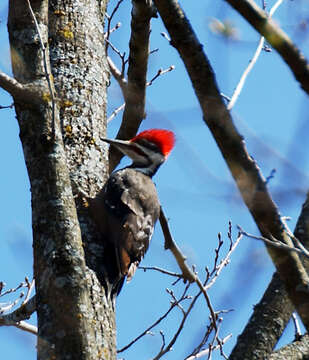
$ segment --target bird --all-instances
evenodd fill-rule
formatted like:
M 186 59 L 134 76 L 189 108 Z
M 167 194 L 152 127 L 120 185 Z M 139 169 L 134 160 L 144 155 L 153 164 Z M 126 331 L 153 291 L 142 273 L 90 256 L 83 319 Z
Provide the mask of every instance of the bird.
M 131 280 L 140 262 L 147 251 L 155 226 L 160 214 L 160 204 L 155 185 L 151 179 L 160 167 L 167 159 L 175 144 L 175 136 L 172 131 L 164 129 L 150 129 L 141 132 L 130 140 L 123 140 L 103 138 L 102 140 L 113 146 L 133 160 L 130 165 L 112 173 L 103 187 L 93 199 L 88 199 L 90 209 L 99 232 L 104 242 L 104 267 L 108 277 L 108 291 L 110 295 L 118 295 L 126 278 L 128 283 Z

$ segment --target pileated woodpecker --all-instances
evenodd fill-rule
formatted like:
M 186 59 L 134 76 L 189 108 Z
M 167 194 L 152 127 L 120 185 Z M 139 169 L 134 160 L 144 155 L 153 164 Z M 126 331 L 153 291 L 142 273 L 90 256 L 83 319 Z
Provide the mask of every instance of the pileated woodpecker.
M 160 213 L 160 204 L 152 178 L 162 163 L 166 160 L 174 145 L 175 140 L 173 132 L 160 129 L 150 129 L 142 132 L 129 141 L 104 139 L 102 140 L 117 148 L 124 154 L 130 157 L 133 161 L 131 165 L 112 173 L 103 188 L 94 199 L 89 199 L 89 203 L 92 214 L 105 243 L 105 268 L 109 281 L 109 292 L 116 295 L 120 292 L 125 276 L 130 281 L 139 263 L 147 251 L 154 227 Z

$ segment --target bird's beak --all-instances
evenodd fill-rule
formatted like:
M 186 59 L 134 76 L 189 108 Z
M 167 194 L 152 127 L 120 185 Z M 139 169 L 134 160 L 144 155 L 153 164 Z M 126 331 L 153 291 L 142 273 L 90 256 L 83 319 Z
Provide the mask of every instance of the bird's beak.
M 125 155 L 129 156 L 131 159 L 133 154 L 134 156 L 135 151 L 134 150 L 135 146 L 134 145 L 131 141 L 114 139 L 102 138 L 100 139 L 114 146 Z
M 103 139 L 103 141 L 116 146 L 130 146 L 130 141 L 125 140 L 111 139 L 105 138 L 101 138 L 102 141 Z

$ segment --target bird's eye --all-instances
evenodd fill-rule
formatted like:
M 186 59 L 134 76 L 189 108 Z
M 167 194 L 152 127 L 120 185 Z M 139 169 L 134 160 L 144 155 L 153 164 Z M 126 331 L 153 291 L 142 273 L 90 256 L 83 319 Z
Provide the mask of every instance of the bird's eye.
M 155 152 L 160 152 L 161 154 L 161 151 L 159 147 L 154 142 L 150 142 L 149 140 L 144 139 L 140 139 L 139 142 L 140 145 L 147 148 L 147 149 L 151 150 Z

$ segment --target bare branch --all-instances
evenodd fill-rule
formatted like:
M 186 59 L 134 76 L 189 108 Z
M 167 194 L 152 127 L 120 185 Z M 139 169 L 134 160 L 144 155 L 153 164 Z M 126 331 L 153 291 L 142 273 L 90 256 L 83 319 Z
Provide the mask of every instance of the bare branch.
M 117 67 L 114 63 L 110 58 L 111 57 L 107 57 L 107 59 L 109 66 L 111 72 L 114 77 L 118 83 L 121 89 L 125 99 L 126 96 L 127 90 L 127 82 L 122 73 Z
M 243 73 L 238 84 L 237 85 L 231 98 L 230 101 L 227 106 L 227 109 L 230 110 L 233 108 L 242 90 L 245 83 L 247 77 L 257 61 L 260 54 L 263 48 L 265 42 L 265 38 L 261 37 L 257 48 L 253 57 L 249 62 L 249 64 Z
M 295 244 L 296 247 L 300 249 L 304 256 L 306 256 L 308 259 L 309 257 L 309 252 L 298 238 L 292 233 L 287 224 L 285 219 L 283 218 L 282 217 L 282 221 L 284 225 L 286 231 L 288 235 Z
M 126 58 L 126 54 L 125 52 L 121 53 L 119 49 L 114 46 L 109 40 L 106 40 L 107 44 L 108 42 L 109 44 L 112 49 L 119 57 L 121 61 L 121 70 L 118 70 L 118 68 L 113 64 L 112 63 L 112 60 L 108 57 L 107 57 L 111 72 L 116 79 L 118 81 L 125 78 L 125 68 L 128 61 Z M 117 69 L 116 73 L 114 72 L 114 68 L 116 68 Z M 126 93 L 124 93 L 124 98 L 126 95 Z M 121 86 L 122 91 L 124 90 Z M 111 66 L 111 64 L 112 64 L 114 66 Z
M 0 326 L 14 326 L 26 331 L 27 331 L 36 335 L 37 333 L 37 328 L 34 326 L 25 322 L 25 321 L 22 320 L 29 319 L 32 314 L 36 311 L 36 299 L 34 295 L 33 297 L 26 302 L 24 301 L 22 305 L 10 314 L 0 315 Z M 2 309 L 3 311 L 3 306 Z
M 125 105 L 125 103 L 123 104 L 113 111 L 112 113 L 107 120 L 107 123 L 109 123 L 118 113 L 124 109 Z
M 189 268 L 185 262 L 186 261 L 186 257 L 184 256 L 175 242 L 170 232 L 167 220 L 163 211 L 162 207 L 161 206 L 160 216 L 159 218 L 165 240 L 165 250 L 169 249 L 173 254 L 182 272 L 184 280 L 188 280 L 191 283 L 196 281 L 196 274 L 194 274 L 192 270 Z
M 260 8 L 253 0 L 226 0 L 229 4 L 243 16 L 260 34 L 264 36 L 269 43 L 281 56 L 290 68 L 296 79 L 301 85 L 304 90 L 309 94 L 309 66 L 304 56 L 287 35 L 268 17 L 267 13 Z
M 242 234 L 239 234 L 236 240 L 231 246 L 227 254 L 224 258 L 225 259 L 221 260 L 219 265 L 217 266 L 215 266 L 215 270 L 214 275 L 211 280 L 212 281 L 207 282 L 207 284 L 205 287 L 206 290 L 208 290 L 215 282 L 219 276 L 224 267 L 227 266 L 230 260 L 230 258 L 232 254 L 235 250 L 239 243 L 242 238 Z
M 126 103 L 123 115 L 122 123 L 116 138 L 121 139 L 127 139 L 131 138 L 136 134 L 141 122 L 145 117 L 146 76 L 148 63 L 149 49 L 150 21 L 152 17 L 156 16 L 151 2 L 133 0 L 132 5 L 131 36 L 129 45 L 130 49 L 128 69 L 128 79 L 127 90 L 124 94 L 125 102 Z M 110 147 L 109 162 L 110 172 L 115 168 L 123 156 L 121 152 L 114 147 Z
M 20 102 L 26 102 L 32 104 L 41 104 L 45 102 L 46 89 L 41 86 L 41 84 L 32 83 L 22 84 L 15 79 L 0 71 L 0 87 L 9 93 L 14 99 Z
M 289 252 L 295 252 L 309 258 L 308 252 L 306 249 L 305 253 L 303 250 L 296 247 L 290 246 L 278 240 L 271 236 L 271 239 L 266 238 L 262 236 L 257 236 L 250 234 L 246 232 L 239 226 L 238 227 L 240 233 L 250 238 L 263 241 L 265 243 L 273 247 L 280 249 L 282 249 Z
M 34 289 L 35 284 L 35 280 L 33 279 L 30 283 L 27 277 L 26 276 L 25 280 L 27 287 L 27 293 L 25 298 L 22 304 L 23 305 L 24 305 L 29 301 L 30 297 L 31 294 Z
M 107 20 L 108 18 L 107 25 L 107 30 L 105 34 L 104 35 L 105 40 L 108 40 L 109 40 L 110 34 L 115 30 L 119 28 L 120 24 L 118 22 L 116 25 L 113 31 L 111 28 L 111 22 L 113 18 L 120 6 L 123 1 L 124 0 L 118 0 L 118 1 L 112 12 L 110 16 L 109 17 L 106 13 Z M 107 41 L 106 42 L 106 46 L 105 48 L 107 54 L 109 42 Z
M 253 359 L 257 353 L 262 358 L 268 359 L 272 351 L 288 322 L 294 307 L 289 299 L 283 283 L 280 278 L 278 273 L 276 272 L 273 276 L 268 287 L 260 301 L 254 307 L 253 312 L 244 330 L 239 336 L 236 344 L 229 357 L 230 360 L 236 360 Z M 257 333 L 261 335 L 256 336 Z
M 23 85 L 13 78 L 12 78 L 1 71 L 0 72 L 0 87 L 7 91 L 12 97 L 17 98 L 21 98 L 28 93 L 27 92 L 26 86 Z
M 245 83 L 247 77 L 253 68 L 258 59 L 259 56 L 264 47 L 265 39 L 263 36 L 260 39 L 258 46 L 253 57 L 250 61 L 249 64 L 243 73 L 237 86 L 233 94 L 229 103 L 228 104 L 227 109 L 230 110 L 233 108 L 242 90 Z M 277 0 L 273 7 L 271 9 L 269 15 L 270 19 L 277 9 L 281 4 L 283 0 Z

